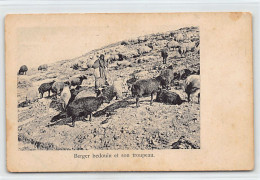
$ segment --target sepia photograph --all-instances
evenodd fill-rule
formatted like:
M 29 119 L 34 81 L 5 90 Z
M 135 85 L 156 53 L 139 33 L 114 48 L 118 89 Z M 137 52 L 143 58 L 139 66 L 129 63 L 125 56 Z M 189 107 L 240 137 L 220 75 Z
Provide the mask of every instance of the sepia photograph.
M 103 29 L 100 25 L 101 32 L 96 32 L 97 38 L 93 37 L 91 41 L 96 41 L 93 48 L 89 46 L 89 51 L 77 57 L 62 60 L 58 57 L 52 63 L 40 64 L 34 51 L 45 45 L 47 40 L 54 44 L 46 35 L 44 44 L 37 44 L 37 38 L 44 38 L 44 32 L 42 28 L 26 29 L 21 29 L 19 33 L 19 45 L 18 50 L 21 55 L 26 52 L 27 56 L 34 56 L 35 60 L 31 63 L 21 65 L 17 74 L 18 122 L 18 138 L 20 150 L 78 150 L 99 149 L 104 150 L 109 149 L 113 150 L 122 149 L 200 149 L 200 104 L 199 100 L 200 94 L 200 41 L 199 27 L 184 27 L 164 32 L 158 32 L 135 37 L 138 32 L 128 34 L 131 38 L 102 46 L 99 42 Z M 51 27 L 48 31 L 49 37 L 65 35 Z M 52 46 L 48 46 L 46 51 L 55 53 Z M 62 49 L 62 44 L 56 41 L 55 45 Z M 35 34 L 28 41 L 27 37 L 31 34 Z
M 253 109 L 252 98 L 251 66 L 252 60 L 251 16 L 247 13 L 145 13 L 93 14 L 37 14 L 9 15 L 5 17 L 6 52 L 7 160 L 8 170 L 12 172 L 57 171 L 127 171 L 211 170 L 226 169 L 247 169 L 252 167 L 252 140 L 251 134 L 253 118 L 251 111 Z M 225 164 L 225 159 L 237 159 L 238 149 L 244 153 L 244 164 L 230 162 Z M 241 136 L 241 141 L 237 144 L 237 136 Z M 218 158 L 222 166 L 215 163 Z M 115 163 L 113 167 L 108 164 Z M 58 163 L 53 163 L 55 158 Z

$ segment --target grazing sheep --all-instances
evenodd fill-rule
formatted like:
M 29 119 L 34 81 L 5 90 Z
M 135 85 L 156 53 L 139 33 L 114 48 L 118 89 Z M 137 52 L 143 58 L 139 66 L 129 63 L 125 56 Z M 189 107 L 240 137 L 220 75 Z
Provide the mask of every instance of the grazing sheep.
M 65 85 L 65 83 L 63 82 L 55 82 L 52 86 L 51 92 L 55 94 L 57 96 L 58 94 L 59 96 L 61 92 L 62 92 Z
M 142 55 L 151 51 L 152 49 L 147 46 L 143 46 L 139 48 L 138 51 L 139 55 Z
M 183 102 L 182 101 L 180 97 L 177 93 L 164 90 L 161 90 L 157 92 L 156 101 L 157 102 L 161 102 L 166 104 L 179 105 Z
M 127 61 L 128 60 L 124 60 L 122 61 L 118 61 L 117 64 L 119 66 L 127 67 L 131 67 L 131 62 Z
M 37 89 L 33 88 L 29 88 L 26 94 L 26 101 L 27 103 L 31 103 L 37 100 L 39 95 Z
M 167 44 L 168 49 L 169 48 L 171 48 L 175 49 L 180 47 L 180 45 L 177 41 L 173 40 L 171 41 Z
M 74 77 L 70 79 L 70 85 L 73 86 L 80 86 L 85 78 L 86 79 L 88 78 L 84 75 L 83 75 L 79 77 Z
M 41 95 L 40 99 L 41 98 L 43 98 L 43 94 L 46 92 L 48 92 L 48 98 L 50 96 L 50 92 L 52 88 L 52 84 L 53 85 L 55 81 L 50 81 L 52 82 L 46 83 L 41 84 L 39 88 L 38 89 L 38 90 Z
M 48 69 L 48 65 L 46 64 L 42 64 L 44 65 L 40 65 L 38 68 L 38 71 L 43 70 L 47 71 L 46 70 Z
M 64 84 L 64 87 L 61 93 L 61 97 L 60 98 L 63 109 L 65 111 L 71 97 L 71 93 L 69 88 L 69 84 L 65 83 L 67 84 Z
M 190 101 L 190 95 L 196 93 L 198 93 L 198 103 L 200 103 L 200 76 L 198 75 L 190 75 L 185 81 L 181 83 L 181 86 L 186 93 L 187 93 L 188 101 L 189 103 Z
M 163 64 L 166 64 L 166 59 L 167 61 L 168 54 L 166 49 L 164 49 L 161 51 L 161 55 L 163 58 Z
M 26 75 L 27 70 L 28 72 L 28 67 L 26 65 L 22 65 L 19 70 L 18 75 Z
M 194 51 L 196 46 L 196 42 L 190 42 L 188 43 L 183 43 L 183 46 L 186 47 L 186 52 L 193 52 Z
M 101 94 L 110 102 L 113 98 L 117 96 L 116 92 L 114 91 L 114 87 L 112 86 L 107 86 L 107 87 L 99 89 L 96 91 L 97 95 L 97 97 L 101 95 Z
M 136 107 L 138 107 L 140 106 L 139 102 L 139 98 L 143 96 L 144 95 L 151 95 L 151 98 L 150 105 L 152 105 L 153 99 L 153 95 L 158 92 L 158 91 L 160 87 L 161 86 L 165 85 L 165 83 L 162 78 L 163 77 L 159 76 L 153 79 L 140 80 L 133 84 L 131 91 L 133 97 L 136 97 Z
M 106 102 L 106 98 L 103 96 L 99 96 L 101 97 L 86 97 L 75 100 L 67 106 L 67 115 L 68 117 L 72 117 L 72 127 L 76 126 L 75 125 L 75 121 L 76 117 L 78 117 L 82 116 L 86 117 L 90 114 L 89 121 L 91 121 L 92 113 L 92 112 L 97 111 L 97 110 L 101 105 L 104 102 Z

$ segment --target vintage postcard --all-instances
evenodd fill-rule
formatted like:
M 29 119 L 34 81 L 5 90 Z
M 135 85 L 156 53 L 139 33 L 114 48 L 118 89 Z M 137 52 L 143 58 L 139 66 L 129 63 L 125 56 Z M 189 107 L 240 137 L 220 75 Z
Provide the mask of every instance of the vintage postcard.
M 87 171 L 209 171 L 232 170 L 252 170 L 254 166 L 253 109 L 252 14 L 245 12 L 224 12 L 222 13 L 144 13 L 94 14 L 28 14 L 6 15 L 5 22 L 6 73 L 6 104 L 7 168 L 8 172 L 64 172 Z

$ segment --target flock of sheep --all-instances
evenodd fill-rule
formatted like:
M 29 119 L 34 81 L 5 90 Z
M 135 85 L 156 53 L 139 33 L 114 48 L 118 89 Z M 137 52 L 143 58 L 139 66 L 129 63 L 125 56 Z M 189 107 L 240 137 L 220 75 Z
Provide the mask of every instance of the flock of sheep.
M 44 97 L 44 93 L 48 92 L 49 97 L 51 91 L 57 99 L 58 94 L 63 110 L 58 116 L 55 116 L 52 120 L 52 123 L 63 117 L 72 117 L 72 127 L 75 127 L 75 118 L 84 116 L 86 119 L 89 115 L 89 121 L 91 121 L 92 113 L 98 110 L 102 103 L 109 103 L 115 96 L 117 100 L 123 97 L 122 92 L 123 84 L 119 81 L 114 81 L 109 85 L 103 78 L 98 77 L 98 73 L 94 72 L 95 80 L 95 87 L 96 97 L 83 96 L 79 94 L 85 89 L 81 87 L 83 80 L 89 78 L 85 75 L 74 77 L 63 82 L 53 81 L 41 84 L 38 89 L 40 95 L 40 99 Z M 183 77 L 187 78 L 178 85 L 187 95 L 187 101 L 190 102 L 192 94 L 196 94 L 199 104 L 200 94 L 200 79 L 199 72 L 186 72 L 186 71 L 177 73 L 172 69 L 162 69 L 159 76 L 152 78 L 137 80 L 139 79 L 128 79 L 127 82 L 128 90 L 131 91 L 131 96 L 136 98 L 136 107 L 140 106 L 139 98 L 146 96 L 151 96 L 150 104 L 152 105 L 155 94 L 156 96 L 156 101 L 168 104 L 179 105 L 184 101 L 176 92 L 169 91 L 172 82 L 177 79 L 179 80 Z M 153 43 L 148 43 L 147 45 L 136 50 L 127 50 L 123 53 L 116 50 L 112 53 L 108 51 L 104 54 L 106 62 L 110 63 L 115 61 L 128 63 L 126 59 L 135 57 L 138 54 L 145 54 L 153 49 Z M 197 41 L 184 43 L 178 43 L 182 41 L 184 40 L 183 34 L 179 33 L 174 35 L 174 40 L 170 41 L 166 46 L 169 48 L 177 49 L 181 56 L 185 56 L 185 53 L 189 51 L 199 50 L 199 44 Z M 91 68 L 98 69 L 99 64 L 97 59 L 90 58 L 86 68 Z M 21 75 L 25 75 L 28 70 L 27 66 L 25 65 L 20 67 L 18 74 Z M 167 51 L 163 50 L 161 51 L 162 63 L 166 64 L 167 55 Z M 42 65 L 38 67 L 39 72 L 43 70 L 48 71 L 48 65 Z M 123 41 L 120 45 L 127 45 L 128 42 Z M 143 42 L 146 40 L 144 39 L 138 39 L 138 41 Z M 78 65 L 72 65 L 73 69 L 78 67 Z M 191 36 L 194 34 L 186 34 L 186 36 Z

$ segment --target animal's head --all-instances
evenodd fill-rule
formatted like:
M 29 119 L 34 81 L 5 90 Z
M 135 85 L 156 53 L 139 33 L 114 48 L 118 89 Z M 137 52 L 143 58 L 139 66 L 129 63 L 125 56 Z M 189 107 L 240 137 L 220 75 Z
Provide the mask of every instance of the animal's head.
M 55 80 L 53 80 L 49 83 L 51 84 L 55 83 Z
M 103 103 L 110 103 L 111 99 L 112 100 L 109 95 L 107 89 L 103 88 L 100 88 L 96 90 L 97 96 L 98 97 L 102 99 Z
M 180 88 L 185 92 L 186 92 L 186 88 L 187 86 L 184 80 L 181 80 L 179 83 Z
M 160 75 L 161 76 L 156 77 L 155 79 L 160 82 L 160 86 L 161 85 L 163 89 L 165 89 L 169 83 L 167 79 L 164 77 Z

